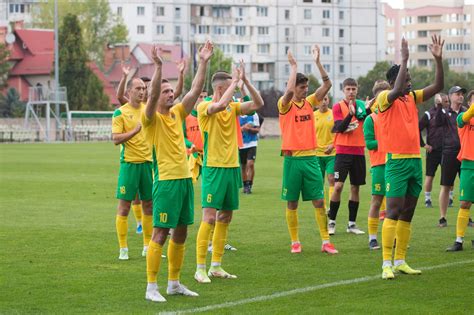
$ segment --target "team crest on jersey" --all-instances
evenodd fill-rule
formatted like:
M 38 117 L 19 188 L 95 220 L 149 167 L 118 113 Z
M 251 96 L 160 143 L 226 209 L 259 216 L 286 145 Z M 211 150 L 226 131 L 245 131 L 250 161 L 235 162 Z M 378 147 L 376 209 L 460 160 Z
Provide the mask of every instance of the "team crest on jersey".
M 129 119 L 133 119 L 133 115 L 129 115 Z
M 226 108 L 226 111 L 231 112 L 231 108 L 229 104 Z
M 177 119 L 176 118 L 175 114 L 173 113 L 170 114 L 170 115 L 173 120 Z

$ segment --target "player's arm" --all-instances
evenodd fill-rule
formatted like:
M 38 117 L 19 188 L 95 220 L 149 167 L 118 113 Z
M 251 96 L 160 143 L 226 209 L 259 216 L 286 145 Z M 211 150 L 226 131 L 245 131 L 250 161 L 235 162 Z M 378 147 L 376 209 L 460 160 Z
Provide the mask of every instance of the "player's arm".
M 472 103 L 467 111 L 464 112 L 459 114 L 457 118 L 457 123 L 459 128 L 463 128 L 465 124 L 469 122 L 474 116 L 474 103 Z
M 248 90 L 250 95 L 251 101 L 242 103 L 240 108 L 242 114 L 246 115 L 254 112 L 260 109 L 264 104 L 263 100 L 260 94 L 256 88 L 252 85 L 248 79 L 245 74 L 245 65 L 242 59 L 240 62 L 240 79 Z
M 323 84 L 316 90 L 314 94 L 316 99 L 319 101 L 323 100 L 324 96 L 328 93 L 332 86 L 332 83 L 326 71 L 320 61 L 320 49 L 318 45 L 313 45 L 312 52 L 313 59 L 321 75 L 322 81 L 323 79 Z
M 279 112 L 282 113 L 286 113 L 291 105 L 291 101 L 295 93 L 296 84 L 297 68 L 297 64 L 295 59 L 291 52 L 292 51 L 288 51 L 288 59 L 290 66 L 290 75 L 287 83 L 285 92 L 281 99 L 280 104 L 281 108 L 279 108 Z
M 352 101 L 350 101 L 349 104 L 349 112 L 346 117 L 343 117 L 342 111 L 339 104 L 335 104 L 333 107 L 334 126 L 332 130 L 333 133 L 344 133 L 347 129 L 355 113 L 355 109 Z
M 124 133 L 113 133 L 112 135 L 112 139 L 114 144 L 117 145 L 124 143 L 128 141 L 141 131 L 141 127 L 142 127 L 141 123 L 138 123 L 136 127 L 132 130 L 128 132 Z
M 181 61 L 177 63 L 177 65 L 179 73 L 177 85 L 175 89 L 174 96 L 175 101 L 177 99 L 181 96 L 183 90 L 184 82 L 184 74 L 186 66 L 186 62 L 183 58 Z
M 130 69 L 129 67 L 125 67 L 125 66 L 122 60 L 121 69 L 122 67 L 122 76 L 120 81 L 119 84 L 116 96 L 120 104 L 122 105 L 128 102 L 127 96 L 126 98 L 125 95 L 125 88 L 127 79 Z
M 439 127 L 449 124 L 447 122 L 448 120 L 446 111 L 443 109 L 441 104 L 440 103 L 437 107 L 437 110 L 435 120 L 435 124 L 438 128 Z
M 207 106 L 207 115 L 212 115 L 219 112 L 224 111 L 227 106 L 232 99 L 233 95 L 238 83 L 240 74 L 240 70 L 238 67 L 234 67 L 232 75 L 232 81 L 231 83 L 218 102 L 212 103 Z
M 426 147 L 426 144 L 424 140 L 422 135 L 422 131 L 427 128 L 429 124 L 429 120 L 427 115 L 426 112 L 425 112 L 422 117 L 419 121 L 419 125 L 420 141 L 420 147 Z
M 151 82 L 150 87 L 151 91 L 150 92 L 150 96 L 147 101 L 147 105 L 145 111 L 145 118 L 148 120 L 152 120 L 155 115 L 158 104 L 158 100 L 161 92 L 162 60 L 158 53 L 158 48 L 155 46 L 153 46 L 152 51 L 152 59 L 155 64 L 155 68 L 153 76 Z
M 442 52 L 444 44 L 444 40 L 441 40 L 441 36 L 433 35 L 432 38 L 432 44 L 428 45 L 435 61 L 435 79 L 434 83 L 428 86 L 423 89 L 423 102 L 429 99 L 441 91 L 444 87 L 444 73 L 442 59 Z
M 386 102 L 378 103 L 381 107 L 380 109 L 382 112 L 389 108 L 395 100 L 399 97 L 404 95 L 404 91 L 403 88 L 406 81 L 407 69 L 407 64 L 409 56 L 408 44 L 405 38 L 403 36 L 401 43 L 401 55 L 402 59 L 397 77 L 395 81 L 393 89 L 389 91 L 387 97 Z M 383 94 L 381 93 L 378 95 L 380 96 Z
M 375 140 L 374 123 L 372 117 L 369 116 L 364 122 L 363 127 L 364 138 L 365 140 L 366 146 L 368 150 L 377 150 L 378 148 L 378 143 L 376 139 Z
M 187 115 L 191 112 L 203 88 L 205 80 L 206 72 L 208 65 L 210 59 L 213 53 L 213 45 L 209 40 L 203 46 L 199 48 L 198 56 L 199 58 L 199 63 L 197 71 L 192 83 L 190 91 L 184 96 L 182 103 Z

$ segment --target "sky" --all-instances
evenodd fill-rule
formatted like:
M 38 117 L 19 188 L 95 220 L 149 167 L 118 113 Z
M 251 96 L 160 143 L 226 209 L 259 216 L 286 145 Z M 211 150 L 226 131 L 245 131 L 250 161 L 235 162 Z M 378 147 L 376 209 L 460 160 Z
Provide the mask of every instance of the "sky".
M 396 8 L 402 8 L 403 6 L 403 0 L 382 0 L 382 2 L 386 2 L 386 3 L 390 4 L 391 7 Z M 468 5 L 474 5 L 474 0 L 465 0 L 464 3 Z

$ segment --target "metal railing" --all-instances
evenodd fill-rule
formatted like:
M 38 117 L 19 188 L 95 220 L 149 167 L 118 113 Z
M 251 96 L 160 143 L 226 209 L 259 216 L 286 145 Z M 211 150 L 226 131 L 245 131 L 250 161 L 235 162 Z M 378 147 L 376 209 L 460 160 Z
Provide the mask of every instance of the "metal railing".
M 60 87 L 56 90 L 54 89 L 50 89 L 46 87 L 39 86 L 29 87 L 29 92 L 28 101 L 31 102 L 67 102 L 67 91 L 66 87 Z

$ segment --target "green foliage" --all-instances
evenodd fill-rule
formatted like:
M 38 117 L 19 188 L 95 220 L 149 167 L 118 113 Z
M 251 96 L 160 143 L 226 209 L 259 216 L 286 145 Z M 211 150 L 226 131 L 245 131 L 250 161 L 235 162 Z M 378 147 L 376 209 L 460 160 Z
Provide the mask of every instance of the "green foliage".
M 58 1 L 58 14 L 60 22 L 67 14 L 72 14 L 77 15 L 81 25 L 85 49 L 90 59 L 94 61 L 100 66 L 102 65 L 104 56 L 104 49 L 106 44 L 110 44 L 127 42 L 128 32 L 127 28 L 124 24 L 122 18 L 111 13 L 109 4 L 107 0 L 83 0 L 79 1 L 73 0 L 66 0 L 62 1 Z M 38 9 L 33 14 L 33 26 L 43 28 L 54 28 L 54 0 L 47 0 L 38 4 Z
M 10 87 L 7 91 L 6 95 L 0 94 L 0 117 L 8 118 L 21 117 L 24 115 L 26 104 L 20 100 L 20 96 L 16 89 Z
M 10 64 L 6 61 L 9 55 L 9 51 L 6 45 L 5 44 L 0 42 L 0 91 L 2 91 L 7 85 L 8 73 L 10 68 Z
M 212 95 L 213 91 L 211 84 L 211 78 L 214 73 L 220 70 L 226 71 L 231 73 L 233 60 L 229 57 L 225 57 L 224 53 L 219 48 L 215 47 L 214 52 L 209 65 L 206 77 L 206 83 L 203 88 L 208 91 L 208 95 Z M 195 72 L 192 68 L 193 62 L 192 57 L 191 57 L 189 70 L 185 77 L 184 87 L 185 91 L 189 91 L 191 87 L 193 76 Z
M 71 110 L 100 110 L 109 108 L 108 99 L 103 92 L 103 87 L 99 80 L 86 64 L 88 60 L 82 38 L 81 30 L 77 16 L 69 14 L 64 17 L 62 26 L 59 33 L 59 78 L 61 86 L 67 86 L 69 106 Z
M 377 62 L 374 67 L 374 68 L 369 71 L 366 76 L 360 77 L 357 79 L 359 87 L 358 94 L 360 99 L 365 99 L 366 96 L 373 97 L 372 93 L 372 89 L 375 82 L 376 81 L 381 79 L 386 80 L 386 71 L 390 68 L 390 64 L 386 61 L 381 62 Z
M 314 93 L 320 86 L 319 82 L 316 77 L 312 74 L 309 74 L 308 77 L 309 81 L 308 82 L 309 86 L 308 89 L 308 93 Z

